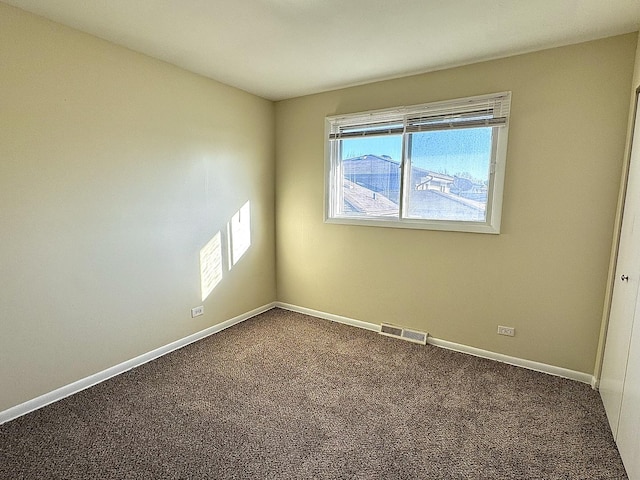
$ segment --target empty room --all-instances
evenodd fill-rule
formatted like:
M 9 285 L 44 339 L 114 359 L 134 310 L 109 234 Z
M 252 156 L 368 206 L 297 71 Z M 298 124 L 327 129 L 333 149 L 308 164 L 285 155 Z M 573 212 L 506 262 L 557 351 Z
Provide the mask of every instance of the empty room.
M 640 319 L 640 230 L 633 228 L 640 211 L 640 121 L 636 121 L 640 83 L 640 3 L 636 0 L 450 0 L 323 0 L 161 1 L 0 0 L 0 479 L 591 479 L 640 480 Z

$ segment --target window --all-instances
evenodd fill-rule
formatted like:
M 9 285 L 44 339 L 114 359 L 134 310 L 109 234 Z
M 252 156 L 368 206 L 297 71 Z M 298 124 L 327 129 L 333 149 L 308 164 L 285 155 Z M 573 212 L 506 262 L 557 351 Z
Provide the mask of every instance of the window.
M 511 93 L 494 94 L 420 105 L 330 117 L 326 119 L 327 134 L 326 163 L 326 222 L 335 223 L 489 233 L 499 234 Z

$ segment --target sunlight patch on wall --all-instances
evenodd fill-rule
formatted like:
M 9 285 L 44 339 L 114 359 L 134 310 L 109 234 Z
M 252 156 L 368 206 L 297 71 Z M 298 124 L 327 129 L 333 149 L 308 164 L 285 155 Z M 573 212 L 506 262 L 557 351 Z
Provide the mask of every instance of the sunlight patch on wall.
M 202 302 L 206 299 L 222 279 L 223 270 L 222 263 L 222 245 L 221 234 L 219 231 L 200 251 L 200 264 L 201 284 Z
M 248 200 L 237 213 L 234 214 L 228 226 L 228 236 L 230 240 L 230 268 L 236 264 L 249 248 L 251 244 L 250 205 Z

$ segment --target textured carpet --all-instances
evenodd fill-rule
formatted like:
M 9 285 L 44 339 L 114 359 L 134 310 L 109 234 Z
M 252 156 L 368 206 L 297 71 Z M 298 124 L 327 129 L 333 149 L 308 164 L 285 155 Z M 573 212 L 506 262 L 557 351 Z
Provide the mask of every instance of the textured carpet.
M 600 397 L 587 385 L 430 346 L 416 345 L 355 328 L 275 309 L 52 405 L 0 426 L 0 478 L 5 479 L 544 479 L 625 479 L 626 475 L 608 427 Z

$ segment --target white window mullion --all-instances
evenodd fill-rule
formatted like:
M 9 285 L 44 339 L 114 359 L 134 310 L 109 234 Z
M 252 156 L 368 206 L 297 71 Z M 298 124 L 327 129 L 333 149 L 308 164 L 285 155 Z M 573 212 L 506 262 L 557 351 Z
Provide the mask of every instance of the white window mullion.
M 410 152 L 410 135 L 405 134 L 404 132 L 402 141 L 401 166 L 401 189 L 400 196 L 399 215 L 401 220 L 405 218 L 406 214 L 407 196 L 409 188 L 410 188 L 409 183 L 411 165 Z

